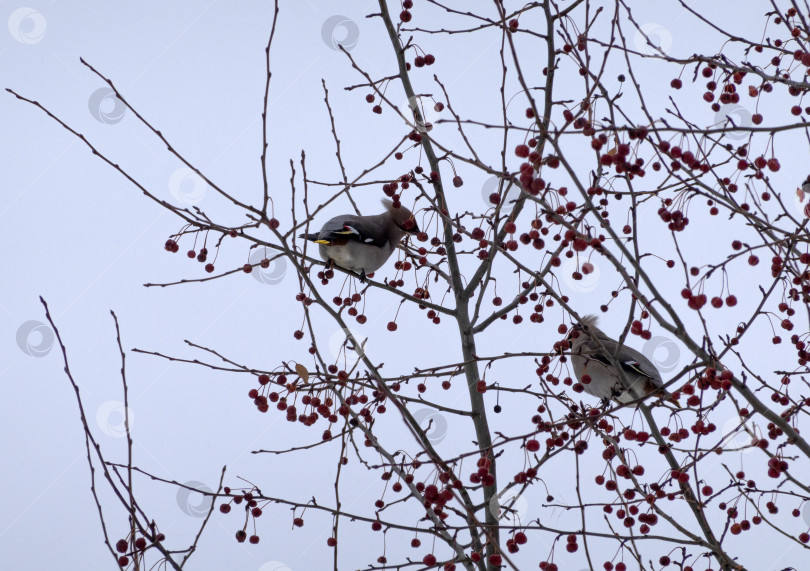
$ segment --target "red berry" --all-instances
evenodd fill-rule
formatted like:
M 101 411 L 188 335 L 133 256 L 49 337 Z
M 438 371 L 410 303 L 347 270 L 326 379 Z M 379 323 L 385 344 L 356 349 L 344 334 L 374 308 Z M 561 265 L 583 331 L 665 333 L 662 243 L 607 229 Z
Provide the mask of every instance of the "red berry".
M 529 156 L 530 152 L 529 148 L 526 144 L 521 144 L 516 147 L 515 152 L 516 156 L 523 158 L 525 158 Z
M 387 324 L 387 329 L 392 332 L 397 330 L 397 325 L 396 323 L 392 321 Z

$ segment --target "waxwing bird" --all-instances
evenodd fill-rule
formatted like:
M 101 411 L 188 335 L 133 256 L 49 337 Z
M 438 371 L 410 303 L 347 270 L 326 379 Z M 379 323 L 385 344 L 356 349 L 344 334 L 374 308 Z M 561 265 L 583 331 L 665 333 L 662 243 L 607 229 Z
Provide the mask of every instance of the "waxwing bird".
M 383 213 L 369 216 L 343 215 L 335 217 L 326 222 L 319 233 L 301 234 L 299 237 L 318 244 L 321 257 L 326 261 L 360 275 L 360 279 L 364 283 L 367 273 L 373 272 L 382 266 L 394 251 L 405 234 L 416 234 L 419 230 L 413 214 L 405 207 L 384 199 L 382 203 L 387 210 Z
M 587 393 L 605 400 L 612 399 L 623 404 L 639 401 L 651 395 L 655 395 L 660 399 L 667 398 L 680 408 L 675 397 L 665 390 L 661 375 L 651 361 L 638 351 L 630 347 L 622 346 L 619 350 L 619 344 L 596 327 L 597 317 L 593 315 L 587 315 L 582 318 L 582 323 L 573 326 L 567 338 L 571 344 L 571 360 L 575 374 Z M 621 367 L 629 387 L 622 380 L 613 363 Z

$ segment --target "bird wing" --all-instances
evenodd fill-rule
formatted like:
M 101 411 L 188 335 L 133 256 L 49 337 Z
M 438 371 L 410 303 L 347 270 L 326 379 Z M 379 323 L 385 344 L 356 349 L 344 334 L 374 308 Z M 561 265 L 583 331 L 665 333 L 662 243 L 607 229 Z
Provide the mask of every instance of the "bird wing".
M 346 215 L 331 219 L 324 226 L 315 242 L 326 245 L 344 245 L 349 242 L 357 242 L 383 248 L 389 241 L 385 229 L 378 216 L 359 217 L 350 215 Z
M 619 354 L 616 358 L 616 362 L 621 365 L 626 374 L 641 375 L 648 377 L 656 388 L 663 386 L 663 381 L 656 367 L 641 353 L 631 347 L 623 345 Z M 612 355 L 616 355 L 618 344 L 612 340 L 599 337 L 599 339 L 606 351 Z M 603 356 L 601 357 L 607 364 L 610 361 Z
M 640 375 L 654 379 L 648 372 L 644 371 L 640 363 L 635 360 L 626 360 L 624 361 L 617 361 L 626 374 Z M 596 361 L 608 367 L 613 367 L 613 362 L 600 350 L 595 347 L 588 347 L 584 353 L 591 360 Z

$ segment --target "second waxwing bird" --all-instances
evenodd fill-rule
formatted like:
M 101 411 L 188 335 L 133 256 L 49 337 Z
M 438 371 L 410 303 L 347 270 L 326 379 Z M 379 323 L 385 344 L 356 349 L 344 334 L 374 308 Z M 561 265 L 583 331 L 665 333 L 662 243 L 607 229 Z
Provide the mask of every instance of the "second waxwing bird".
M 596 327 L 597 317 L 593 315 L 587 315 L 582 317 L 582 323 L 573 326 L 567 338 L 571 343 L 571 360 L 575 374 L 587 393 L 605 400 L 611 399 L 623 404 L 639 401 L 653 395 L 661 399 L 667 398 L 680 407 L 675 397 L 666 391 L 661 375 L 651 361 L 640 352 L 630 347 L 622 346 L 619 350 L 619 344 Z M 629 387 L 624 383 L 615 365 L 620 366 Z
M 395 207 L 392 201 L 385 199 L 381 201 L 387 210 L 383 213 L 369 216 L 343 215 L 335 217 L 326 222 L 319 233 L 302 234 L 298 236 L 319 245 L 319 251 L 323 260 L 360 275 L 361 281 L 365 281 L 366 274 L 373 272 L 382 266 L 391 255 L 405 235 L 418 233 L 419 229 L 411 211 L 400 205 Z

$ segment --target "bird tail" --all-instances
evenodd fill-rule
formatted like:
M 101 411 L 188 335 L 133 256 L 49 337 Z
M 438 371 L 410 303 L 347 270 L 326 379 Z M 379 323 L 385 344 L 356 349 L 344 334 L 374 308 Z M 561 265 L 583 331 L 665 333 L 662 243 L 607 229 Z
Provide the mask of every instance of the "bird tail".
M 319 239 L 319 235 L 316 233 L 303 233 L 299 235 L 299 238 L 305 239 L 309 241 L 318 243 L 322 243 Z

